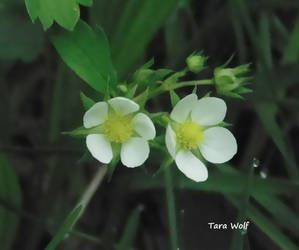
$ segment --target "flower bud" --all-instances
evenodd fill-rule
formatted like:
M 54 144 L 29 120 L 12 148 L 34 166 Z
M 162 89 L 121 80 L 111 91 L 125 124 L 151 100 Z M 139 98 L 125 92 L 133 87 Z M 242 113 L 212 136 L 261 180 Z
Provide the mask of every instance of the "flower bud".
M 234 68 L 229 68 L 219 67 L 214 70 L 214 79 L 218 93 L 221 94 L 237 98 L 241 98 L 243 97 L 239 94 L 243 94 L 251 92 L 251 90 L 247 88 L 243 87 L 248 84 L 250 79 L 251 81 L 251 77 L 244 77 L 243 75 L 248 73 L 249 71 L 249 64 L 245 64 Z
M 204 67 L 207 60 L 207 57 L 204 57 L 201 52 L 196 52 L 198 53 L 192 53 L 188 58 L 187 56 L 186 62 L 188 67 L 191 72 L 197 73 L 201 71 Z

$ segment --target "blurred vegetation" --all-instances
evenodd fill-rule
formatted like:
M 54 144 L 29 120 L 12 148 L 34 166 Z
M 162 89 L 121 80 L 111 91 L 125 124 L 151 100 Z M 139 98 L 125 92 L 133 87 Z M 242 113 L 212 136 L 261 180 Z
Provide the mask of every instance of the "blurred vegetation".
M 63 28 L 56 24 L 49 28 L 51 21 L 47 23 L 48 31 L 44 31 L 38 19 L 32 24 L 23 0 L 2 0 L 0 4 L 0 125 L 0 235 L 2 250 L 17 249 L 27 250 L 50 249 L 120 249 L 162 250 L 178 248 L 188 250 L 213 249 L 277 249 L 294 250 L 299 249 L 299 185 L 298 156 L 296 152 L 299 147 L 298 113 L 299 55 L 299 2 L 295 0 L 280 1 L 276 0 L 215 0 L 211 1 L 181 0 L 94 0 L 92 7 L 85 7 L 90 1 L 73 1 L 80 10 L 81 17 L 95 29 L 102 27 L 108 38 L 112 59 L 121 82 L 131 78 L 135 70 L 151 58 L 155 58 L 155 66 L 177 70 L 185 67 L 185 59 L 194 51 L 203 50 L 205 55 L 209 56 L 208 68 L 197 77 L 213 74 L 212 69 L 221 65 L 233 54 L 232 66 L 251 62 L 254 93 L 247 95 L 247 101 L 225 99 L 228 103 L 228 122 L 233 124 L 232 130 L 238 141 L 239 153 L 230 163 L 217 166 L 209 166 L 209 180 L 203 183 L 196 183 L 187 179 L 172 165 L 165 177 L 158 172 L 161 153 L 152 149 L 152 158 L 143 167 L 131 170 L 118 165 L 110 181 L 100 179 L 99 163 L 90 159 L 85 151 L 85 142 L 62 135 L 61 131 L 68 131 L 81 125 L 84 111 L 80 98 L 81 91 L 97 99 L 102 97 L 81 80 L 64 64 L 54 48 L 50 38 Z M 232 231 L 213 231 L 208 228 L 208 222 L 228 223 L 247 219 L 251 221 L 248 232 Z M 169 110 L 169 95 L 163 95 L 148 103 L 149 110 Z M 98 190 L 92 189 L 93 198 L 86 196 L 93 182 L 97 180 Z M 79 16 L 74 18 L 65 27 L 70 29 L 74 27 Z M 183 96 L 193 90 L 186 86 L 178 95 Z M 32 20 L 39 15 L 31 13 Z M 202 96 L 211 89 L 205 88 Z M 54 17 L 59 24 L 59 17 Z

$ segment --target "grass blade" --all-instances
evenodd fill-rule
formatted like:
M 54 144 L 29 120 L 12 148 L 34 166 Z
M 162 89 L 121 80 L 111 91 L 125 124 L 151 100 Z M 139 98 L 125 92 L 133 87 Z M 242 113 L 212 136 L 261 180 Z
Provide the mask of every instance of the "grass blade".
M 67 217 L 62 225 L 57 232 L 54 237 L 48 245 L 45 250 L 55 250 L 56 248 L 60 243 L 66 236 L 69 232 L 70 233 L 80 214 L 83 207 L 82 205 L 81 205 L 77 207 L 72 211 L 70 213 Z
M 282 64 L 291 64 L 297 62 L 299 57 L 299 42 L 298 44 L 299 36 L 299 18 L 297 18 L 297 20 L 295 24 L 294 29 L 289 39 L 289 41 L 287 46 L 285 49 L 282 61 Z
M 273 224 L 271 219 L 268 218 L 260 212 L 257 208 L 250 204 L 248 214 L 250 219 L 270 238 L 283 250 L 298 250 L 299 248 L 285 235 Z M 234 205 L 238 207 L 238 203 L 237 199 L 231 196 L 226 196 Z
M 258 160 L 254 158 L 252 164 L 250 164 L 250 165 L 246 171 L 247 173 L 247 177 L 246 184 L 244 187 L 243 191 L 240 196 L 240 201 L 239 214 L 237 219 L 237 223 L 238 222 L 242 223 L 246 221 L 248 217 L 248 210 L 250 195 L 252 193 L 251 188 L 252 190 L 253 176 L 254 168 L 258 166 Z M 234 232 L 230 249 L 233 250 L 238 250 L 243 249 L 244 242 L 244 238 L 248 235 L 244 233 L 240 230 L 235 230 Z
M 18 211 L 21 207 L 22 200 L 21 191 L 17 177 L 11 165 L 3 155 L 0 155 L 0 197 L 2 201 L 6 203 L 10 207 L 15 207 Z M 19 221 L 19 217 L 13 212 L 8 210 L 7 207 L 0 206 L 0 235 L 1 249 L 6 250 L 10 250 L 18 227 Z
M 136 236 L 139 223 L 140 219 L 140 215 L 143 210 L 143 206 L 141 205 L 137 207 L 136 207 L 129 217 L 125 227 L 125 229 L 119 242 L 116 247 L 116 250 L 124 250 L 131 249 L 133 246 L 133 242 Z
M 171 171 L 170 166 L 173 161 L 172 159 L 169 159 L 165 161 L 161 167 L 162 168 L 164 169 L 164 174 L 166 189 L 166 194 L 168 213 L 169 229 L 171 244 L 171 249 L 173 250 L 177 250 L 178 248 L 178 240 L 177 223 L 176 212 L 175 199 L 173 189 L 173 185 Z
M 295 234 L 299 235 L 299 216 L 290 208 L 277 197 L 272 195 L 268 196 L 263 196 L 256 194 L 254 197 L 266 210 L 274 216 L 274 218 L 286 228 L 293 232 Z

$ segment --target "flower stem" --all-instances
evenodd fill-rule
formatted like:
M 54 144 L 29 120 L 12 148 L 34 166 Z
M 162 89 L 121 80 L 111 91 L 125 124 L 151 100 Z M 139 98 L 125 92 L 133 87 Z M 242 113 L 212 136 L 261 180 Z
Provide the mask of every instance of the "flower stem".
M 166 187 L 166 195 L 168 212 L 169 230 L 170 237 L 171 243 L 171 249 L 173 250 L 177 250 L 178 248 L 178 239 L 177 234 L 178 236 L 177 230 L 176 211 L 175 202 L 175 198 L 173 190 L 173 185 L 171 171 L 170 166 L 174 159 L 170 158 L 164 162 L 162 166 L 164 169 L 164 175 Z
M 148 95 L 148 99 L 150 99 L 167 91 L 174 90 L 182 87 L 189 86 L 208 85 L 214 84 L 213 79 L 204 79 L 202 80 L 186 81 L 173 84 L 169 86 L 163 84 L 159 87 L 155 89 L 151 92 Z M 138 98 L 137 96 L 136 100 Z
M 104 165 L 100 167 L 99 168 L 94 177 L 91 181 L 87 187 L 80 200 L 78 204 L 78 206 L 82 204 L 83 208 L 80 213 L 80 214 L 79 218 L 83 213 L 85 209 L 89 203 L 91 199 L 94 195 L 98 188 L 101 184 L 107 172 L 107 167 L 108 166 Z

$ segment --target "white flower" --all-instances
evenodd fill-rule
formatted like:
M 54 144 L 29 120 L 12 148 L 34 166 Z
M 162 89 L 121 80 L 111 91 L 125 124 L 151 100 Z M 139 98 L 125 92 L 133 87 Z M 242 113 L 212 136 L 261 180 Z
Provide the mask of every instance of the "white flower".
M 93 105 L 85 114 L 83 118 L 84 127 L 92 131 L 86 138 L 87 147 L 94 158 L 105 164 L 109 163 L 113 158 L 113 151 L 114 145 L 121 144 L 120 154 L 121 162 L 126 166 L 132 168 L 142 165 L 148 157 L 149 153 L 149 148 L 148 141 L 154 138 L 156 133 L 154 125 L 148 116 L 142 113 L 136 113 L 139 109 L 139 105 L 136 103 L 124 97 L 115 97 L 106 102 L 99 102 Z
M 206 167 L 200 158 L 203 158 L 212 163 L 222 163 L 230 160 L 237 153 L 237 144 L 235 139 L 231 132 L 227 129 L 216 125 L 222 122 L 226 114 L 227 107 L 225 103 L 222 99 L 214 97 L 205 97 L 198 100 L 196 94 L 190 94 L 177 103 L 170 115 L 172 122 L 168 126 L 166 132 L 166 145 L 169 152 L 174 159 L 179 169 L 189 178 L 195 181 L 205 181 L 208 177 L 208 172 Z

